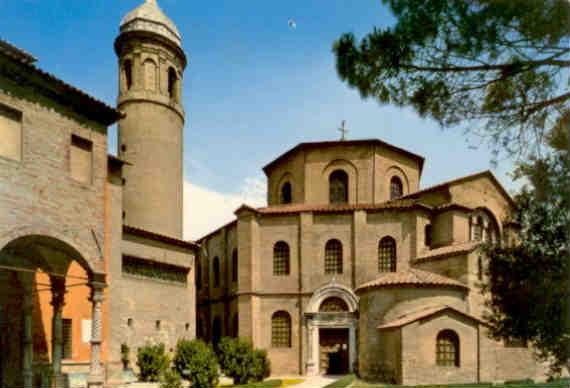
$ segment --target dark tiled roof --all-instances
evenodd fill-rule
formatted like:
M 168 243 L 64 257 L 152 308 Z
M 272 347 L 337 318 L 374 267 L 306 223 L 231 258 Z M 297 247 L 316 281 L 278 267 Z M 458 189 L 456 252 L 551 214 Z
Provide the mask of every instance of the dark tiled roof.
M 35 74 L 48 83 L 53 90 L 44 90 L 39 87 L 36 91 L 40 93 L 45 93 L 47 97 L 53 100 L 56 99 L 59 103 L 91 120 L 102 123 L 106 126 L 113 124 L 123 116 L 121 112 L 118 111 L 101 101 L 94 98 L 81 90 L 42 70 L 34 65 L 35 59 L 31 55 L 7 42 L 0 40 L 0 54 L 16 62 L 25 69 L 28 73 Z
M 184 248 L 195 250 L 199 249 L 199 244 L 195 243 L 195 242 L 178 239 L 173 237 L 167 236 L 132 226 L 123 225 L 123 233 L 150 239 L 179 247 Z
M 196 240 L 196 242 L 200 244 L 204 240 L 210 237 L 224 229 L 229 227 L 237 223 L 237 220 L 233 220 L 217 228 L 211 232 L 204 236 Z
M 275 159 L 263 167 L 263 171 L 267 174 L 270 169 L 278 163 L 296 152 L 303 149 L 318 148 L 330 146 L 344 146 L 367 145 L 378 145 L 406 155 L 417 161 L 420 166 L 420 174 L 423 169 L 424 159 L 422 156 L 416 154 L 378 139 L 361 139 L 359 140 L 333 141 L 309 142 L 300 143 L 279 156 Z
M 430 307 L 421 310 L 408 313 L 393 320 L 382 324 L 376 328 L 381 330 L 386 329 L 390 329 L 405 326 L 418 320 L 426 318 L 434 315 L 444 311 L 452 311 L 470 319 L 478 322 L 483 324 L 487 324 L 483 320 L 479 318 L 467 313 L 450 306 L 444 305 L 440 305 L 436 306 Z
M 429 261 L 434 259 L 438 259 L 444 257 L 462 254 L 468 253 L 472 251 L 480 245 L 481 243 L 477 241 L 473 242 L 470 242 L 445 246 L 438 248 L 430 250 L 419 256 L 414 261 L 417 262 Z
M 421 287 L 440 287 L 455 288 L 467 290 L 467 286 L 460 282 L 431 272 L 411 268 L 405 271 L 397 272 L 384 273 L 374 280 L 363 284 L 356 288 L 357 293 L 366 289 L 404 286 Z

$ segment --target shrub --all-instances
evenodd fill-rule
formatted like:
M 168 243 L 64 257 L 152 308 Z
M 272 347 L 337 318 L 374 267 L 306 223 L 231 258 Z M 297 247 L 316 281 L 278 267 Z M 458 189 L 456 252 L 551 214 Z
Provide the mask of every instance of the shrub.
M 218 385 L 218 366 L 215 355 L 211 347 L 207 345 L 201 340 L 179 340 L 177 344 L 173 362 L 175 370 L 185 379 L 189 381 L 193 388 L 209 388 Z
M 152 345 L 149 344 L 137 349 L 137 365 L 140 369 L 139 376 L 140 381 L 145 382 L 158 382 L 163 374 L 169 366 L 170 362 L 168 355 L 165 352 L 164 344 Z
M 253 349 L 251 343 L 243 339 L 225 337 L 219 342 L 218 349 L 218 358 L 222 372 L 227 376 L 233 378 L 235 384 L 244 384 L 261 381 L 269 376 L 270 372 L 270 363 L 264 350 Z
M 182 381 L 180 376 L 175 370 L 169 369 L 164 372 L 161 385 L 160 384 L 160 388 L 182 388 Z

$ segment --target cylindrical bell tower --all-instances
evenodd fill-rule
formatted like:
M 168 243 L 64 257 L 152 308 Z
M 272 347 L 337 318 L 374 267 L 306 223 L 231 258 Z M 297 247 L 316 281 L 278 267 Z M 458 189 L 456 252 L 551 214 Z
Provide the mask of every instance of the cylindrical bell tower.
M 118 109 L 126 115 L 118 124 L 118 155 L 128 163 L 124 168 L 124 179 L 123 204 L 125 224 L 173 237 L 182 238 L 182 227 L 183 205 L 182 200 L 183 160 L 183 131 L 185 116 L 181 98 L 181 84 L 183 72 L 186 66 L 186 57 L 181 45 L 181 37 L 175 25 L 162 11 L 154 0 L 147 0 L 143 4 L 126 15 L 121 23 L 120 33 L 115 42 L 115 50 L 119 60 L 119 86 Z

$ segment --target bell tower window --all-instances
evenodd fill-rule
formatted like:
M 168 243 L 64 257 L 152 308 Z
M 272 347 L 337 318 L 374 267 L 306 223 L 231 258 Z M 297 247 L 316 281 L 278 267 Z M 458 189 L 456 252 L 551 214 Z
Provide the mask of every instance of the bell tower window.
M 127 91 L 131 89 L 132 85 L 132 61 L 128 59 L 124 61 L 123 67 L 125 83 L 125 87 Z
M 329 199 L 331 204 L 341 204 L 348 203 L 348 176 L 346 172 L 342 170 L 336 170 L 332 172 L 329 178 Z
M 290 204 L 292 201 L 292 187 L 290 182 L 285 182 L 282 187 L 281 190 L 281 204 Z
M 178 78 L 176 72 L 171 66 L 168 71 L 168 92 L 170 99 L 176 99 L 177 88 Z

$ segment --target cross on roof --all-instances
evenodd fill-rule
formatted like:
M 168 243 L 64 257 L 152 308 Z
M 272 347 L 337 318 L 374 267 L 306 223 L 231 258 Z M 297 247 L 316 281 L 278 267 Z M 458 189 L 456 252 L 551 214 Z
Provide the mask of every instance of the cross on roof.
M 346 133 L 350 132 L 345 128 L 345 120 L 342 120 L 341 127 L 337 130 L 341 132 L 341 139 L 339 140 L 343 141 L 346 140 Z

